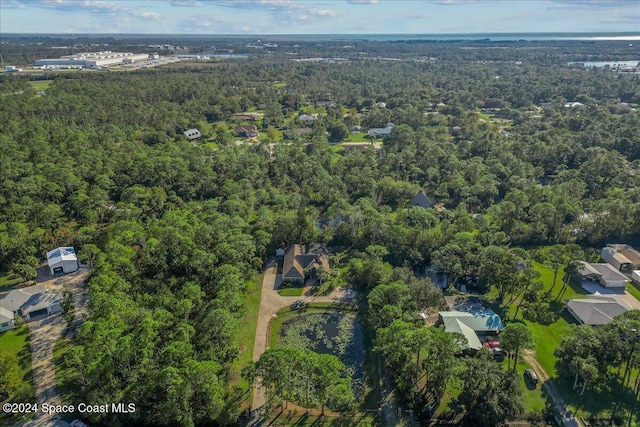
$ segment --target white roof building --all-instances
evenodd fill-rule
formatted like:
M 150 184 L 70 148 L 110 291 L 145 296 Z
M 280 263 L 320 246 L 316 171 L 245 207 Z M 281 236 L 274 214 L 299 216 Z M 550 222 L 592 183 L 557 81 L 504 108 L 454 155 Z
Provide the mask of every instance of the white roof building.
M 504 328 L 503 324 L 499 316 L 494 312 L 490 310 L 476 310 L 472 312 L 450 311 L 445 311 L 439 312 L 440 317 L 445 327 L 445 332 L 462 334 L 466 340 L 466 348 L 476 350 L 480 349 L 482 345 L 477 335 L 478 332 L 483 333 L 498 333 Z
M 196 128 L 191 128 L 193 129 L 188 129 L 183 132 L 183 133 L 190 141 L 193 140 L 197 139 L 201 137 L 201 132 Z
M 78 270 L 78 264 L 77 257 L 73 247 L 60 247 L 48 252 L 47 253 L 47 261 L 52 275 L 63 273 L 68 273 Z

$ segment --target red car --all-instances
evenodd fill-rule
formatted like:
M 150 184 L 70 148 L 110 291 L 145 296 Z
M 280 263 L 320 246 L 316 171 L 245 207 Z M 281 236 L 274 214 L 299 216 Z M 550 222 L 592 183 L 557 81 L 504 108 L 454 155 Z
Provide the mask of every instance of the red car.
M 487 348 L 496 348 L 500 346 L 500 342 L 498 341 L 488 341 L 484 343 L 483 342 L 483 346 Z

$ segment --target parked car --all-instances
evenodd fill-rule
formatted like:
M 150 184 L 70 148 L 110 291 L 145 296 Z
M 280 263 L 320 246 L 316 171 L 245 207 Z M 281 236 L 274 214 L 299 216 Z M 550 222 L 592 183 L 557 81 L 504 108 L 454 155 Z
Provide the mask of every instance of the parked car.
M 304 306 L 304 302 L 301 300 L 297 300 L 299 301 L 295 301 L 291 306 L 292 311 L 293 310 L 297 310 L 303 307 Z
M 538 379 L 536 373 L 531 369 L 526 369 L 524 372 L 524 376 L 526 380 L 535 385 L 536 384 L 538 383 Z
M 491 349 L 491 350 L 493 354 L 494 360 L 500 362 L 504 361 L 505 357 L 505 355 L 502 349 L 498 347 L 495 347 Z
M 500 346 L 500 342 L 498 341 L 488 341 L 482 344 L 484 347 L 491 348 L 496 348 Z

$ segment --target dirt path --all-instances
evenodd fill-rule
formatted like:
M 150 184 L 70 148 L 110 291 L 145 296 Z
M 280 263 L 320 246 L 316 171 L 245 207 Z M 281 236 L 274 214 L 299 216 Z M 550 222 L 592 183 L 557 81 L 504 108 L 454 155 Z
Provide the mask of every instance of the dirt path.
M 566 405 L 552 380 L 541 365 L 540 365 L 535 357 L 535 352 L 531 350 L 525 350 L 523 357 L 526 362 L 530 365 L 536 374 L 546 392 L 551 398 L 558 412 L 561 416 L 564 426 L 569 427 L 583 427 L 582 423 L 571 414 L 570 416 L 566 416 L 565 411 Z
M 277 265 L 269 265 L 264 273 L 260 305 L 256 329 L 253 353 L 253 360 L 257 361 L 267 348 L 268 334 L 268 326 L 269 322 L 276 314 L 281 309 L 290 305 L 299 300 L 303 300 L 307 303 L 322 302 L 329 302 L 340 303 L 353 298 L 353 295 L 348 295 L 346 291 L 341 288 L 334 291 L 329 295 L 325 296 L 317 296 L 300 297 L 296 296 L 286 297 L 282 296 L 277 293 L 277 288 L 281 285 L 282 281 L 281 275 L 276 273 Z M 264 390 L 258 381 L 254 387 L 254 395 L 252 407 L 252 411 L 256 412 L 265 405 L 266 401 Z

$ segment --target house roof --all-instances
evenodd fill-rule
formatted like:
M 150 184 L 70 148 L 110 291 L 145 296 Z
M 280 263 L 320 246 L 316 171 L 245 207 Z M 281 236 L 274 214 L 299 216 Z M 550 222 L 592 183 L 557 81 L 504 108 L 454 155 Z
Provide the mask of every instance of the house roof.
M 201 137 L 201 134 L 199 130 L 195 128 L 191 129 L 188 129 L 183 132 L 184 135 L 190 140 L 196 139 Z
M 235 133 L 240 133 L 249 134 L 253 133 L 257 134 L 258 130 L 256 126 L 254 125 L 240 125 L 235 127 Z
M 439 313 L 445 325 L 445 331 L 449 326 L 457 321 L 460 321 L 476 332 L 501 331 L 504 327 L 500 318 L 496 313 L 491 310 L 475 310 L 470 312 L 452 311 L 445 311 Z
M 581 262 L 581 264 L 578 268 L 579 273 L 584 276 L 596 276 L 600 277 L 604 280 L 609 281 L 624 281 L 628 280 L 626 276 L 621 273 L 608 263 L 593 263 Z
M 15 317 L 13 312 L 1 306 L 0 307 L 0 323 L 5 323 L 9 322 L 15 318 L 13 317 Z
M 323 244 L 313 243 L 306 245 L 294 244 L 289 246 L 285 252 L 283 264 L 283 279 L 304 279 L 304 269 L 311 267 L 315 264 L 322 265 L 326 272 L 330 273 L 328 257 L 328 252 L 326 248 Z
M 618 296 L 593 295 L 586 299 L 575 299 L 567 301 L 567 306 L 569 310 L 575 318 L 584 324 L 589 325 L 604 325 L 610 323 L 614 317 L 634 308 Z
M 623 255 L 635 266 L 636 266 L 640 265 L 640 252 L 639 252 L 634 249 L 629 247 L 622 250 L 619 252 Z
M 299 116 L 299 120 L 302 121 L 315 121 L 315 118 L 312 116 L 305 114 L 303 114 Z
M 458 333 L 462 334 L 465 338 L 467 342 L 467 348 L 478 350 L 483 347 L 475 331 L 464 323 L 458 319 L 454 319 L 447 324 L 445 324 L 445 332 L 454 333 Z
M 75 251 L 73 247 L 60 247 L 47 252 L 47 261 L 49 266 L 57 264 L 64 261 L 77 261 L 77 257 Z
M 413 198 L 410 203 L 410 207 L 416 206 L 424 208 L 428 208 L 432 206 L 433 202 L 426 195 L 422 189 L 421 189 Z
M 46 291 L 44 284 L 40 284 L 29 287 L 16 289 L 5 294 L 0 301 L 0 308 L 4 310 L 3 316 L 8 312 L 13 313 L 21 309 L 25 314 L 42 309 L 47 308 L 60 303 L 60 300 L 53 294 Z
M 393 126 L 388 126 L 384 128 L 372 128 L 368 130 L 368 134 L 373 135 L 373 134 L 382 135 L 390 135 Z

